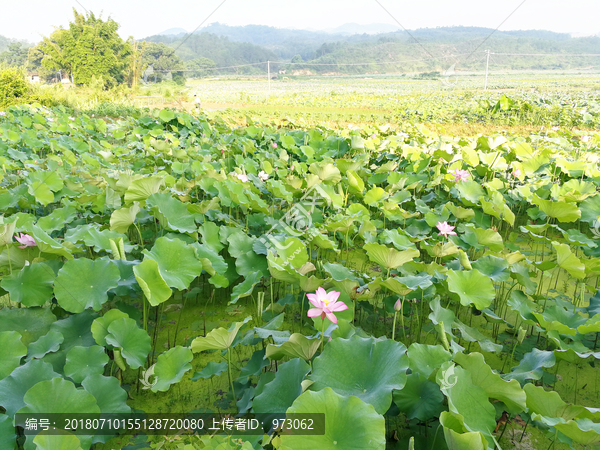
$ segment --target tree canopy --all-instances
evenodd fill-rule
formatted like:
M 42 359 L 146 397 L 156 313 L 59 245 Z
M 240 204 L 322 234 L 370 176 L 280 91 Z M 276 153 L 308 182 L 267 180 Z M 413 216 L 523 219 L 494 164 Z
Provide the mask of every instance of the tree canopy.
M 101 78 L 109 86 L 125 81 L 127 76 L 128 60 L 131 53 L 131 44 L 121 39 L 117 32 L 120 25 L 110 18 L 105 21 L 91 13 L 84 15 L 74 10 L 74 20 L 69 25 L 68 29 L 58 28 L 35 48 L 42 52 L 41 65 L 47 69 L 69 71 L 75 84 L 89 84 L 93 78 Z

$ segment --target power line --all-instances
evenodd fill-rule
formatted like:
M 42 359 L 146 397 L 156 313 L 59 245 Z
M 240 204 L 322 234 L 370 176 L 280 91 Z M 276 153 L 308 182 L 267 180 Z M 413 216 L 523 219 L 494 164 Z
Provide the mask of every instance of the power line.
M 527 0 L 523 0 L 500 24 L 481 42 L 465 60 L 465 62 L 469 59 L 471 55 L 475 53 L 496 31 L 498 31 L 501 26 L 519 9 Z
M 187 40 L 190 37 L 215 13 L 227 0 L 223 0 L 195 29 L 185 37 L 181 43 L 175 48 L 174 52 L 176 52 Z
M 393 15 L 381 4 L 379 0 L 375 0 L 376 3 L 394 20 L 411 38 L 415 40 L 415 41 L 431 58 L 436 59 L 431 54 L 407 29 L 396 19 L 394 15 Z
M 346 63 L 314 63 L 304 62 L 298 63 L 276 62 L 270 61 L 274 64 L 287 65 L 314 66 L 350 66 L 373 65 L 402 64 L 400 63 L 429 61 L 431 60 L 453 58 L 466 55 L 466 53 L 464 54 L 443 56 L 444 57 L 437 57 L 403 60 L 399 61 L 379 62 Z M 258 65 L 267 64 L 267 60 L 263 62 L 251 63 L 231 66 L 211 68 L 177 70 L 178 69 L 164 70 L 154 70 L 154 72 L 193 72 L 209 70 L 218 70 Z
M 89 11 L 77 0 L 75 0 L 77 4 L 78 3 L 86 12 L 87 13 L 89 14 Z

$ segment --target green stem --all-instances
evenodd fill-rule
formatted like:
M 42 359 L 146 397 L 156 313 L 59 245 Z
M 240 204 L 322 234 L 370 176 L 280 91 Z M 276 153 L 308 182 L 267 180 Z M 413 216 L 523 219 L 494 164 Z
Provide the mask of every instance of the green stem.
M 392 340 L 395 340 L 395 331 L 396 327 L 397 311 L 396 313 L 395 311 L 393 320 L 392 335 Z
M 236 395 L 234 389 L 232 377 L 231 368 L 231 348 L 229 347 L 227 352 L 228 358 L 228 376 L 231 389 L 233 397 L 234 403 L 236 400 Z
M 323 352 L 324 338 L 324 334 L 325 318 L 322 318 L 322 322 L 321 339 L 321 353 Z

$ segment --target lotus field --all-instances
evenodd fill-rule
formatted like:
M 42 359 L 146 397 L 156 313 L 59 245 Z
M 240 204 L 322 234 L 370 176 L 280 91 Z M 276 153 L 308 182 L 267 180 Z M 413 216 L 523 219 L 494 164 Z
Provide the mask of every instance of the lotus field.
M 113 120 L 24 105 L 0 112 L 0 273 L 0 449 L 233 449 L 328 450 L 406 448 L 423 449 L 598 448 L 600 442 L 599 375 L 600 292 L 597 288 L 600 265 L 599 133 L 554 127 L 526 135 L 502 134 L 456 137 L 433 134 L 421 125 L 404 122 L 337 129 L 248 120 L 245 126 L 230 126 L 225 120 L 166 109 Z M 140 433 L 117 435 L 25 433 L 15 420 L 17 413 L 134 413 L 324 414 L 325 433 L 306 435 L 262 429 L 256 435 L 240 434 L 150 436 Z

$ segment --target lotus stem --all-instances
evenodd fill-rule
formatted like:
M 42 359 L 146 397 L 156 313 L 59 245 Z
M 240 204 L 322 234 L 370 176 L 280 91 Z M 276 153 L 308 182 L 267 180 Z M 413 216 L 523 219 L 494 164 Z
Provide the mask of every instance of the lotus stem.
M 236 402 L 236 396 L 233 384 L 231 369 L 231 348 L 229 347 L 227 351 L 228 359 L 228 375 L 230 386 L 232 393 L 234 402 Z

